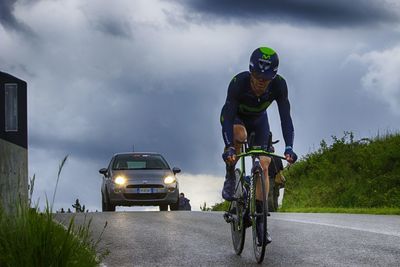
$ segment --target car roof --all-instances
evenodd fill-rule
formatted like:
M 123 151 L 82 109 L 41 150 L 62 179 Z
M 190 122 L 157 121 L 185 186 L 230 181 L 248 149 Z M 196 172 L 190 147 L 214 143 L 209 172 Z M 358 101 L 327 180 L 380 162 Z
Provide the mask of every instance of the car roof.
M 118 152 L 120 153 L 115 153 L 114 156 L 123 155 L 161 155 L 160 153 L 152 152 Z

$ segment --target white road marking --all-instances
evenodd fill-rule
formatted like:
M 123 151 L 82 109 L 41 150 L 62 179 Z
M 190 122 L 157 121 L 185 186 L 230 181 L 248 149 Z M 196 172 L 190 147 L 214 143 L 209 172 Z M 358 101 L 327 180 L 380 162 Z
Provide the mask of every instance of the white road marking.
M 303 223 L 308 224 L 312 224 L 324 226 L 334 227 L 344 229 L 348 229 L 352 230 L 368 232 L 387 235 L 393 236 L 400 237 L 400 235 L 399 233 L 395 233 L 382 230 L 365 229 L 357 227 L 347 226 L 340 225 L 327 223 L 316 222 L 303 220 L 295 219 L 276 218 L 272 218 L 270 219 L 277 220 L 292 222 Z

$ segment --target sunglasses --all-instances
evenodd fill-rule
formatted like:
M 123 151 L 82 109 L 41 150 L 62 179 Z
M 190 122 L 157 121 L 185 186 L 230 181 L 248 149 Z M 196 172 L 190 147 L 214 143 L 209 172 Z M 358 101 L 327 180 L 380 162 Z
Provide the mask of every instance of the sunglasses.
M 265 77 L 258 73 L 254 72 L 251 73 L 251 74 L 253 78 L 260 82 L 265 82 L 270 81 L 270 79 L 266 79 Z

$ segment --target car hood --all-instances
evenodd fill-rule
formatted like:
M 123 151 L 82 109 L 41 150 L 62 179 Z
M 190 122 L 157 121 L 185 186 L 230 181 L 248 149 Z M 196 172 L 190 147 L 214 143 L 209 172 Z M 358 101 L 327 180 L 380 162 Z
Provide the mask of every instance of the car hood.
M 162 169 L 164 170 L 114 170 L 113 172 L 113 176 L 121 175 L 126 177 L 128 179 L 141 179 L 158 180 L 163 179 L 167 176 L 169 175 L 173 175 L 173 171 L 166 169 Z

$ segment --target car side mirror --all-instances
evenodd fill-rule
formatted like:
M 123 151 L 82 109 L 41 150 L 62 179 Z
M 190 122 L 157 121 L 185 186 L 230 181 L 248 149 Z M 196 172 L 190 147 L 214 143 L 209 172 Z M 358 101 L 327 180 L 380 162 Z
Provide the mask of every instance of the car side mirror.
M 107 168 L 103 168 L 99 170 L 99 173 L 105 175 L 103 176 L 107 176 L 108 171 Z
M 181 169 L 177 167 L 174 167 L 172 170 L 174 174 L 180 173 L 181 171 Z

